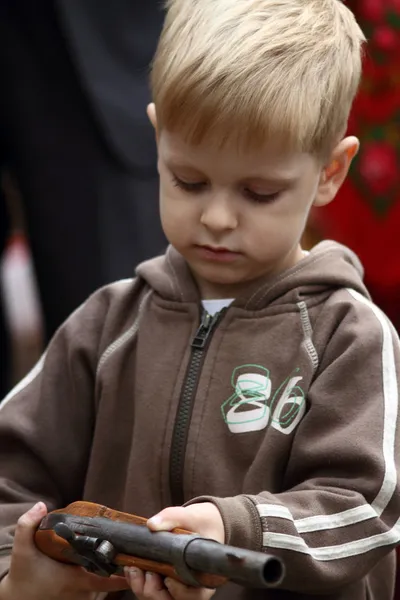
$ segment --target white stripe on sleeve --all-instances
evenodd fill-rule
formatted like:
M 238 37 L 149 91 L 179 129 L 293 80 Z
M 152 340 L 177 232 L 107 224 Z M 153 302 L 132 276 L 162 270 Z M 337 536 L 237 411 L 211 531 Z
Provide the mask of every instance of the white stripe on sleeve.
M 388 319 L 378 307 L 355 290 L 347 289 L 353 298 L 369 307 L 373 312 L 381 327 L 383 339 L 381 360 L 382 368 L 382 388 L 384 419 L 382 447 L 385 469 L 381 487 L 377 495 L 371 504 L 366 504 L 331 515 L 317 515 L 295 520 L 289 509 L 281 505 L 261 504 L 256 507 L 261 517 L 275 517 L 292 520 L 299 534 L 343 527 L 365 521 L 372 518 L 380 517 L 390 501 L 396 488 L 397 482 L 397 473 L 395 461 L 395 442 L 396 426 L 398 415 L 398 388 L 393 343 L 399 343 L 394 331 L 392 332 Z M 289 543 L 292 549 L 303 551 L 306 546 L 302 539 L 282 534 L 271 534 L 274 538 L 268 538 L 269 534 L 265 534 L 267 545 L 274 547 L 273 540 L 277 543 Z M 398 539 L 400 526 L 398 522 L 394 528 L 384 537 L 379 537 L 380 540 L 388 540 L 379 545 L 392 543 L 391 539 Z M 368 550 L 368 543 L 364 539 L 362 542 Z M 353 548 L 358 548 L 357 543 L 351 542 Z M 307 553 L 316 551 L 319 549 L 308 549 Z

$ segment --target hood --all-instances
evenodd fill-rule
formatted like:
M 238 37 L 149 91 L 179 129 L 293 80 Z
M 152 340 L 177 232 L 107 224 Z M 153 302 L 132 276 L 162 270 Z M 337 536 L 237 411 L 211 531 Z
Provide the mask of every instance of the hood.
M 363 282 L 363 268 L 359 259 L 349 248 L 333 241 L 323 241 L 314 247 L 307 256 L 293 267 L 276 276 L 268 276 L 251 283 L 242 295 L 235 300 L 234 305 L 249 310 L 259 310 L 272 305 L 297 303 L 301 300 L 310 300 L 340 288 L 352 288 L 369 299 L 369 294 Z M 166 300 L 186 303 L 199 302 L 200 298 L 198 289 L 185 260 L 173 247 L 169 246 L 165 255 L 157 257 L 142 263 L 137 268 L 136 273 L 157 293 Z

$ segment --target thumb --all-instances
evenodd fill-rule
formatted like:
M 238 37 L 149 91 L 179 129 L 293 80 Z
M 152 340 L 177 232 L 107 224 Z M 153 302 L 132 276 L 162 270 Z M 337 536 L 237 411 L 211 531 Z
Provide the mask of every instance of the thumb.
M 39 502 L 19 518 L 17 524 L 14 541 L 14 548 L 21 549 L 25 549 L 33 545 L 33 535 L 41 521 L 47 515 L 47 508 L 43 502 Z
M 169 531 L 175 528 L 181 528 L 190 530 L 193 525 L 193 517 L 190 518 L 185 507 L 169 507 L 155 515 L 147 521 L 147 526 L 153 531 Z

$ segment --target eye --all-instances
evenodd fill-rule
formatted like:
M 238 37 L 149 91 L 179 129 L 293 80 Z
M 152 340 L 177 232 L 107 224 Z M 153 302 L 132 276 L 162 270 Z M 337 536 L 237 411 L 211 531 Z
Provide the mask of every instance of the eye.
M 174 174 L 172 178 L 173 180 L 173 185 L 182 189 L 185 191 L 195 193 L 201 192 L 205 187 L 207 185 L 206 182 L 186 182 L 178 178 L 177 178 Z
M 247 188 L 245 188 L 244 192 L 245 196 L 253 202 L 262 204 L 263 203 L 272 203 L 278 199 L 281 193 L 282 192 L 277 192 L 269 194 L 259 194 Z

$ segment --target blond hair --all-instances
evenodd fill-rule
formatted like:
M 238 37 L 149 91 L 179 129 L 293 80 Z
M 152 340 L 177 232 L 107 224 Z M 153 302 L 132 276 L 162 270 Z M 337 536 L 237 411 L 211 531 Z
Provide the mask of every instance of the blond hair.
M 282 142 L 294 149 L 315 153 L 328 153 L 345 131 L 349 112 L 360 81 L 364 36 L 351 11 L 339 0 L 167 0 L 167 12 L 163 29 L 152 65 L 151 84 L 159 127 L 183 132 L 187 141 L 194 144 L 200 143 L 210 133 L 222 143 L 233 139 L 258 148 L 268 139 L 279 137 Z

